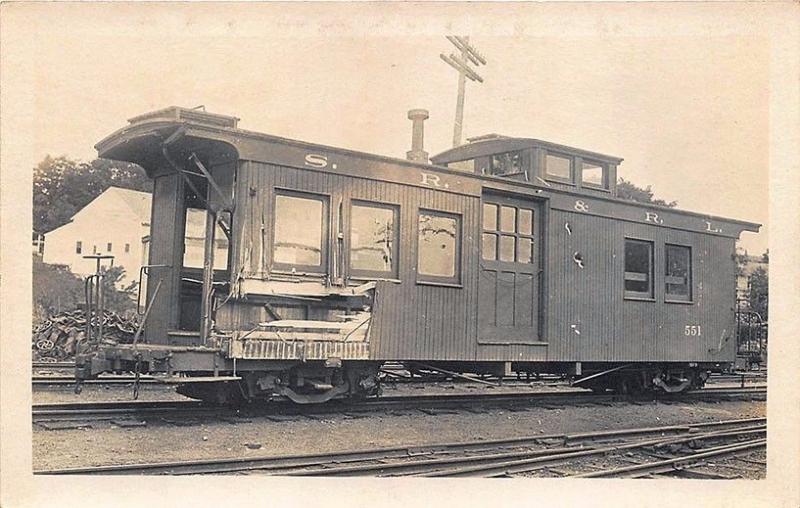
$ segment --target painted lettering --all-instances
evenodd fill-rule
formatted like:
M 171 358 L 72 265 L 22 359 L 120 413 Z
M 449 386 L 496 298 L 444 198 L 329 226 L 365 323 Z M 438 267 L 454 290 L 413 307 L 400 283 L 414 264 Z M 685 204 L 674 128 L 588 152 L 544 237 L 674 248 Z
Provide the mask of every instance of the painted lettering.
M 660 218 L 657 213 L 651 212 L 646 212 L 646 220 L 647 222 L 651 222 L 657 224 L 663 224 L 663 219 Z
M 710 232 L 721 233 L 723 229 L 719 228 L 713 227 L 711 222 L 709 221 L 705 221 L 706 225 L 707 226 L 706 231 Z
M 318 168 L 325 168 L 328 164 L 328 160 L 325 155 L 313 154 L 307 154 L 305 157 L 305 165 Z
M 575 210 L 583 212 L 588 212 L 589 210 L 589 205 L 587 204 L 582 200 L 576 200 L 574 207 Z
M 440 177 L 438 175 L 425 173 L 424 172 L 420 174 L 422 178 L 421 183 L 423 185 L 438 187 L 443 187 L 440 181 Z

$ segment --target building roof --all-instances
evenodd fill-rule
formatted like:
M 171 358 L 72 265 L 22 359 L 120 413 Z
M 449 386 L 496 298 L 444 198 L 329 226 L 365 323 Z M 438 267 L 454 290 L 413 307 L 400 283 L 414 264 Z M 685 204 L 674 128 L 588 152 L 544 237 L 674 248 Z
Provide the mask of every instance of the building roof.
M 111 186 L 103 193 L 112 193 L 131 209 L 132 213 L 142 221 L 149 223 L 151 211 L 151 193 Z

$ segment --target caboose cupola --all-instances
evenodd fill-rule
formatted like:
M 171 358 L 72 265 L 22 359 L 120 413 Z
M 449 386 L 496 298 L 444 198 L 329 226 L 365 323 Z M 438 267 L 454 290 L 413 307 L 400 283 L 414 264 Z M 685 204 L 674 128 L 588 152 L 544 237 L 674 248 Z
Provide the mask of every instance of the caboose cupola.
M 545 187 L 579 191 L 591 194 L 608 194 L 615 195 L 616 169 L 623 159 L 616 157 L 530 138 L 516 138 L 492 134 L 470 139 L 469 143 L 446 151 L 431 158 L 432 163 L 454 169 L 484 175 L 524 181 Z

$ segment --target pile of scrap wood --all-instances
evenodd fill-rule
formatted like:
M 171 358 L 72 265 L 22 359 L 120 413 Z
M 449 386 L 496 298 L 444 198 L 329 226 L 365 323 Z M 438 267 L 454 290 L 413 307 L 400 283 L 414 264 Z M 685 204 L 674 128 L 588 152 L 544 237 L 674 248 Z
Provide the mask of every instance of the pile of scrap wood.
M 63 312 L 52 317 L 43 323 L 33 328 L 32 339 L 33 361 L 42 362 L 52 362 L 70 360 L 74 357 L 77 345 L 86 343 L 86 325 L 87 318 L 85 312 L 81 309 L 69 312 Z M 103 339 L 123 343 L 132 341 L 137 327 L 136 317 L 128 319 L 112 311 L 104 311 L 102 318 Z M 96 314 L 92 319 L 95 335 L 98 329 L 100 316 Z

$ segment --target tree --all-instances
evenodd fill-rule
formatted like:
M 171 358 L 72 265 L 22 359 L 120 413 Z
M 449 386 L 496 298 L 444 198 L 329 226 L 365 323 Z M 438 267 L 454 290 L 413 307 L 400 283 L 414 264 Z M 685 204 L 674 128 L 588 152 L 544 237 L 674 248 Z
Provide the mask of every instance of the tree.
M 642 188 L 622 178 L 620 178 L 617 184 L 617 197 L 624 199 L 641 203 L 652 204 L 671 208 L 677 206 L 677 202 L 675 201 L 668 202 L 654 197 L 654 193 L 649 184 L 646 188 Z
M 66 266 L 42 263 L 40 256 L 33 255 L 33 315 L 34 323 L 39 323 L 51 316 L 61 312 L 74 310 L 85 304 L 84 279 L 71 273 Z M 120 289 L 118 285 L 125 272 L 121 266 L 100 269 L 106 274 L 103 280 L 104 308 L 124 315 L 128 315 L 135 311 L 135 293 L 138 282 L 133 282 L 127 286 Z
M 101 268 L 102 273 L 104 274 L 103 281 L 104 305 L 105 309 L 110 310 L 125 315 L 129 314 L 134 311 L 136 306 L 135 302 L 136 292 L 138 282 L 134 281 L 126 286 L 120 286 L 120 281 L 125 277 L 125 271 L 123 267 L 117 266 L 107 268 Z
M 60 312 L 75 310 L 84 300 L 84 284 L 83 280 L 69 271 L 66 266 L 45 264 L 38 255 L 33 255 L 33 277 L 32 281 L 33 297 L 33 318 L 35 323 L 39 323 L 51 316 Z
M 111 186 L 115 186 L 129 189 L 152 192 L 152 184 L 141 167 L 130 163 L 97 158 L 89 163 L 72 160 L 62 156 L 54 158 L 49 155 L 34 168 L 33 183 L 33 227 L 36 232 L 46 233 L 68 222 L 73 215 Z
M 761 267 L 757 267 L 751 274 L 749 280 L 749 292 L 748 299 L 750 308 L 759 314 L 764 321 L 768 321 L 768 273 Z
M 733 257 L 735 263 L 736 271 L 736 277 L 742 277 L 746 275 L 745 268 L 748 262 L 749 258 L 747 251 L 737 247 L 734 252 Z

